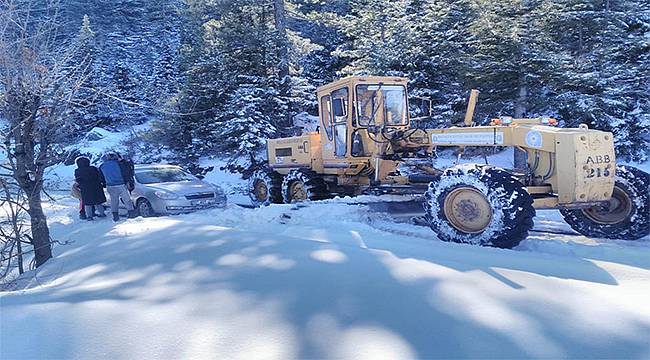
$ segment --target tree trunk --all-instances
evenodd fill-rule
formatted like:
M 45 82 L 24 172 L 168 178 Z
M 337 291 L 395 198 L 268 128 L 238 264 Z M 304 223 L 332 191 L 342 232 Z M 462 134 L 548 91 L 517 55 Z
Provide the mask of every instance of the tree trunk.
M 11 213 L 10 219 L 13 229 L 14 240 L 16 244 L 17 256 L 17 260 L 18 264 L 19 274 L 23 274 L 24 272 L 23 260 L 22 249 L 22 238 L 21 234 L 22 226 L 19 226 L 20 219 L 20 215 L 21 211 L 19 205 L 18 207 L 18 202 L 20 202 L 20 195 L 16 195 L 16 205 L 10 205 Z M 5 190 L 8 191 L 8 188 Z M 6 195 L 10 196 L 9 194 Z
M 43 211 L 41 195 L 43 179 L 43 172 L 37 165 L 38 159 L 34 159 L 35 147 L 35 132 L 33 131 L 36 126 L 34 122 L 36 112 L 40 104 L 40 98 L 32 96 L 28 98 L 29 102 L 24 102 L 21 97 L 9 97 L 11 124 L 22 124 L 22 126 L 15 126 L 12 135 L 15 144 L 13 174 L 14 178 L 28 199 L 28 207 L 27 211 L 30 216 L 32 238 L 31 242 L 34 249 L 36 267 L 43 265 L 52 255 L 49 233 L 46 217 Z M 41 151 L 48 146 L 41 135 L 39 136 Z
M 288 39 L 286 25 L 286 16 L 284 0 L 274 0 L 275 24 L 276 29 L 279 40 L 278 49 L 278 55 L 279 59 L 278 68 L 278 77 L 280 81 L 280 87 L 279 91 L 281 97 L 288 98 L 290 90 L 289 63 L 288 56 Z M 291 103 L 288 103 L 287 112 L 284 117 L 285 127 L 290 127 L 292 124 L 290 113 L 291 113 Z
M 285 13 L 284 0 L 274 0 L 275 20 L 275 25 L 280 41 L 278 52 L 279 57 L 278 72 L 278 76 L 283 84 L 289 81 L 285 78 L 289 75 L 288 46 L 288 40 L 286 26 L 286 18 Z
M 32 243 L 35 253 L 35 266 L 38 267 L 44 264 L 49 259 L 52 257 L 52 253 L 50 241 L 49 230 L 46 218 L 42 208 L 41 190 L 39 185 L 36 190 L 28 194 L 29 207 L 28 212 L 30 216 L 31 223 Z
M 23 258 L 22 251 L 22 245 L 20 236 L 16 236 L 17 252 L 17 260 L 18 264 L 19 274 L 23 274 L 24 272 Z
M 515 118 L 523 118 L 527 111 L 527 89 L 525 85 L 520 85 L 518 98 L 516 102 L 515 110 L 514 114 Z M 527 166 L 527 153 L 515 147 L 514 152 L 514 169 L 519 170 L 525 170 Z

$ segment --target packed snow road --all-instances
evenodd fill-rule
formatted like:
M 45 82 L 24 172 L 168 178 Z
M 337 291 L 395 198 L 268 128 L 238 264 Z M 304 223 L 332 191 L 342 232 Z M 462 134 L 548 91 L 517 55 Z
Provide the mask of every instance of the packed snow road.
M 55 248 L 55 258 L 37 272 L 28 274 L 12 284 L 14 290 L 0 294 L 0 357 L 4 359 L 57 358 L 263 358 L 276 359 L 299 358 L 540 358 L 648 358 L 650 354 L 650 309 L 647 305 L 650 292 L 650 243 L 598 240 L 576 235 L 533 233 L 513 251 L 439 242 L 428 228 L 399 222 L 364 205 L 349 205 L 349 200 L 334 200 L 301 206 L 277 205 L 253 210 L 236 206 L 178 216 L 129 220 L 115 225 L 108 221 L 82 222 L 76 219 L 76 204 L 64 198 L 47 206 L 54 239 L 73 243 Z M 541 211 L 535 222 L 538 229 L 570 230 L 554 211 Z

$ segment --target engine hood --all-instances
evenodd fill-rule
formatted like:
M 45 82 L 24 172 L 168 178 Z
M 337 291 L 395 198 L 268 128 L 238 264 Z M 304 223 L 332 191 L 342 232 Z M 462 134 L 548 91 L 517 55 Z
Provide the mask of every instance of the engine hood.
M 186 181 L 184 182 L 160 183 L 142 185 L 143 187 L 154 191 L 159 190 L 170 192 L 183 196 L 193 194 L 208 192 L 214 192 L 220 190 L 216 190 L 214 185 L 201 181 Z

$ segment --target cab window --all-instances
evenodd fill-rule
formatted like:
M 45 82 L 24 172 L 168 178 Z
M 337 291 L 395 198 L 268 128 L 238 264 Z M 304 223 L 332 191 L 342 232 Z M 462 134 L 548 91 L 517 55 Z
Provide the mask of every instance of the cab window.
M 332 101 L 332 114 L 331 118 L 334 129 L 335 145 L 335 155 L 341 157 L 346 155 L 347 149 L 347 117 L 349 96 L 347 87 L 333 91 L 331 95 Z
M 333 141 L 333 134 L 331 116 L 331 108 L 332 106 L 331 101 L 331 97 L 328 95 L 321 97 L 321 104 L 322 112 L 321 116 L 322 126 L 327 136 L 328 140 Z
M 377 117 L 382 116 L 386 125 L 405 125 L 408 123 L 407 110 L 406 88 L 401 85 L 387 85 L 379 83 L 380 84 L 365 84 L 356 86 L 356 97 L 357 101 L 356 106 L 357 111 L 356 115 L 359 125 L 364 127 L 373 125 L 377 125 Z

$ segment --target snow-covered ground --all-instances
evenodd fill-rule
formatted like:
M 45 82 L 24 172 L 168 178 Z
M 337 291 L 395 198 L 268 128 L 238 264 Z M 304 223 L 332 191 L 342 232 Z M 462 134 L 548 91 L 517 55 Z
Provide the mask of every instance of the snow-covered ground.
M 0 294 L 0 359 L 64 358 L 94 359 L 149 358 L 260 358 L 277 359 L 300 358 L 533 358 L 648 358 L 650 354 L 650 241 L 618 242 L 580 236 L 534 232 L 514 251 L 439 242 L 428 228 L 398 222 L 365 206 L 349 204 L 377 200 L 370 197 L 313 202 L 306 206 L 274 205 L 253 210 L 236 206 L 177 216 L 130 220 L 117 224 L 107 221 L 83 222 L 76 219 L 76 203 L 61 191 L 47 207 L 53 238 L 71 244 L 54 248 L 55 258 L 37 271 L 29 273 L 12 284 L 15 290 Z M 570 231 L 555 211 L 540 211 L 535 229 Z M 216 171 L 208 177 L 233 191 L 243 186 L 241 179 Z
M 633 242 L 604 240 L 564 234 L 572 232 L 557 211 L 539 211 L 533 233 L 515 249 L 505 250 L 439 242 L 430 229 L 408 223 L 389 214 L 375 212 L 372 202 L 405 200 L 392 196 L 333 199 L 299 206 L 281 205 L 252 209 L 235 205 L 248 203 L 244 182 L 236 175 L 218 170 L 225 164 L 222 160 L 202 159 L 202 165 L 216 167 L 205 179 L 224 187 L 231 203 L 226 209 L 208 210 L 186 215 L 130 220 L 115 224 L 108 221 L 83 222 L 77 219 L 77 203 L 62 191 L 52 193 L 56 200 L 45 205 L 54 240 L 69 244 L 54 247 L 54 260 L 6 285 L 9 291 L 0 294 L 0 359 L 81 358 L 117 359 L 126 358 L 269 358 L 529 358 L 650 358 L 650 239 Z M 82 152 L 97 155 L 120 147 L 125 134 L 99 131 L 82 143 Z M 49 174 L 48 189 L 67 190 L 75 167 L 56 166 Z M 508 167 L 512 154 L 507 151 L 488 157 L 491 164 Z M 441 167 L 456 161 L 447 154 L 437 161 Z

